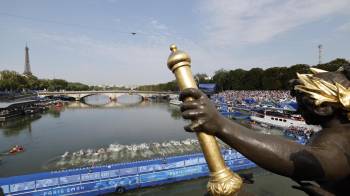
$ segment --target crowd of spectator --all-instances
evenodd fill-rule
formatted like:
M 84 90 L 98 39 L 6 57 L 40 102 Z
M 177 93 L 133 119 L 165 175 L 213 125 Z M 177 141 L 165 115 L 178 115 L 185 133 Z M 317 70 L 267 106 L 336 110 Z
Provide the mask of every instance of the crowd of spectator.
M 240 91 L 234 91 L 230 90 L 232 91 L 226 91 L 215 94 L 219 97 L 224 97 L 225 101 L 230 101 L 241 104 L 249 100 L 254 101 L 259 104 L 271 102 L 279 103 L 280 102 L 292 101 L 294 100 L 292 96 L 290 95 L 290 91 L 279 90 L 251 91 L 244 90 Z
M 293 102 L 296 104 L 295 98 L 290 95 L 290 91 L 277 90 L 253 91 L 241 90 L 243 91 L 237 91 L 229 90 L 231 91 L 226 91 L 215 94 L 210 98 L 215 102 L 217 107 L 219 111 L 226 112 L 230 112 L 234 111 L 234 107 L 250 109 L 254 109 L 266 107 L 279 108 L 283 108 L 283 103 L 289 103 Z M 307 140 L 311 137 L 314 132 L 314 130 L 308 127 L 296 127 L 292 126 L 284 130 L 285 134 L 296 138 L 299 136 Z
M 300 136 L 304 137 L 309 140 L 314 133 L 315 132 L 311 129 L 306 127 L 302 127 L 290 126 L 288 129 L 284 130 L 285 134 L 290 135 L 296 137 L 296 136 Z

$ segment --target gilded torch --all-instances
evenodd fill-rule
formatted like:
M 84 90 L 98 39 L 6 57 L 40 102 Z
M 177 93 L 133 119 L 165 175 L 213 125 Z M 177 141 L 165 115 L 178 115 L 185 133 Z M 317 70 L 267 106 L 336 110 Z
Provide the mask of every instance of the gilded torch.
M 217 142 L 215 137 L 207 134 L 203 132 L 198 132 L 197 135 L 199 142 L 208 165 L 210 172 L 210 178 L 207 186 L 209 194 L 216 196 L 224 196 L 235 195 L 240 189 L 242 185 L 242 180 L 238 175 L 234 173 L 226 166 L 223 158 L 221 154 L 220 148 Z M 170 47 L 171 53 L 168 59 L 167 63 L 168 67 L 175 75 L 180 90 L 183 90 L 187 88 L 198 88 L 192 74 L 190 67 L 191 61 L 190 56 L 186 53 L 177 49 L 176 45 L 172 44 Z M 190 100 L 193 98 L 189 98 L 185 102 Z

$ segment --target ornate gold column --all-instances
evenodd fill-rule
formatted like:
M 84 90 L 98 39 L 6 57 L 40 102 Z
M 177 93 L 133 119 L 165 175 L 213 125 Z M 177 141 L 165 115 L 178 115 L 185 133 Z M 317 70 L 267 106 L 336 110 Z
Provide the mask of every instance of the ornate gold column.
M 210 179 L 207 185 L 207 188 L 210 193 L 215 196 L 228 196 L 235 195 L 240 189 L 242 185 L 242 179 L 238 175 L 234 173 L 226 166 L 223 158 L 221 154 L 220 149 L 216 140 L 214 136 L 207 134 L 203 132 L 198 132 L 197 135 L 198 139 L 206 160 L 210 171 Z M 177 49 L 176 45 L 172 44 L 170 47 L 171 53 L 168 59 L 167 63 L 168 67 L 175 75 L 180 90 L 183 90 L 187 88 L 198 88 L 192 74 L 190 67 L 191 61 L 190 57 L 188 54 Z M 190 100 L 193 98 L 189 98 L 185 102 Z

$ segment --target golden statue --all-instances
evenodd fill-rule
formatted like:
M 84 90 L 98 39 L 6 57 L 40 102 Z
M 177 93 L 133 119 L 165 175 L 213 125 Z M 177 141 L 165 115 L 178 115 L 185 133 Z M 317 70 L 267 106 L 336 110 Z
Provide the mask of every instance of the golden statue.
M 260 134 L 221 115 L 211 101 L 204 93 L 197 89 L 192 80 L 189 67 L 190 59 L 186 54 L 177 51 L 175 46 L 171 46 L 173 53 L 169 58 L 169 67 L 175 74 L 182 89 L 180 100 L 186 101 L 180 106 L 183 118 L 191 120 L 190 124 L 184 127 L 186 131 L 197 133 L 209 166 L 212 172 L 209 189 L 213 195 L 232 194 L 240 188 L 241 184 L 226 173 L 227 178 L 217 178 L 220 169 L 230 174 L 222 161 L 214 136 L 230 146 L 255 163 L 260 167 L 277 174 L 288 177 L 300 184 L 292 187 L 303 191 L 310 196 L 331 195 L 349 195 L 350 187 L 350 141 L 350 65 L 345 65 L 336 72 L 327 72 L 319 69 L 311 68 L 312 74 L 298 74 L 299 79 L 291 81 L 294 87 L 290 92 L 295 97 L 298 104 L 298 110 L 307 124 L 320 125 L 322 128 L 307 144 L 303 145 L 278 136 Z M 235 185 L 234 189 L 224 180 L 229 178 Z M 211 188 L 212 182 L 225 185 L 221 186 L 217 185 Z M 223 187 L 232 192 L 226 192 L 221 189 Z M 204 132 L 213 136 L 210 138 L 203 133 Z M 192 85 L 193 88 L 184 88 Z M 245 194 L 242 189 L 239 193 Z
M 207 134 L 203 132 L 198 132 L 197 136 L 205 158 L 208 164 L 210 172 L 210 179 L 207 186 L 209 193 L 214 196 L 227 196 L 234 195 L 241 189 L 242 185 L 242 180 L 239 175 L 234 173 L 226 166 L 223 158 L 221 154 L 220 149 L 215 137 Z M 191 60 L 190 56 L 186 53 L 177 49 L 176 45 L 172 44 L 170 47 L 171 53 L 168 59 L 167 63 L 168 67 L 175 75 L 180 91 L 189 88 L 198 88 L 192 74 L 192 72 L 190 68 Z M 184 101 L 192 100 L 189 98 Z

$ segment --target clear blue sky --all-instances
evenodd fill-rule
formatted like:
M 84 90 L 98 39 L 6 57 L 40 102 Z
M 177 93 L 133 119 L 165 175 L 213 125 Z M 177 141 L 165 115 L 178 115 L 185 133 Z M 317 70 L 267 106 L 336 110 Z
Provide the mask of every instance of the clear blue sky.
M 317 44 L 322 44 L 324 48 L 323 62 L 326 62 L 338 57 L 350 59 L 350 0 L 344 0 L 231 0 L 171 0 L 149 0 L 145 1 L 127 0 L 59 0 L 54 1 L 40 0 L 1 0 L 0 5 L 0 70 L 9 69 L 22 73 L 24 69 L 24 48 L 27 41 L 30 48 L 30 57 L 32 72 L 40 78 L 58 78 L 90 84 L 128 85 L 157 83 L 171 81 L 174 77 L 166 67 L 166 61 L 169 54 L 169 45 L 174 42 L 182 49 L 189 52 L 192 58 L 194 72 L 212 74 L 220 68 L 227 69 L 260 67 L 265 68 L 273 66 L 287 66 L 298 63 L 317 64 L 318 60 Z M 130 35 L 134 31 L 137 35 Z

